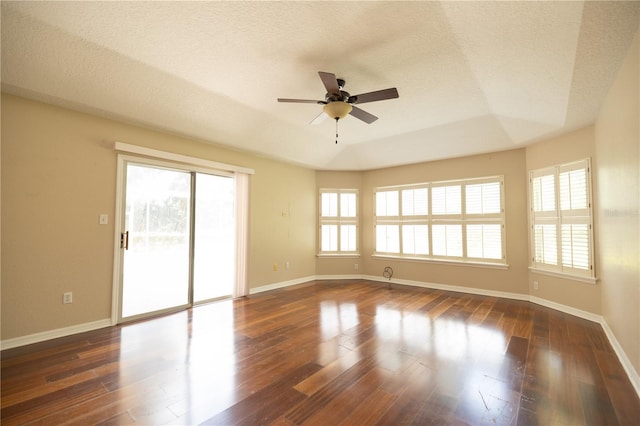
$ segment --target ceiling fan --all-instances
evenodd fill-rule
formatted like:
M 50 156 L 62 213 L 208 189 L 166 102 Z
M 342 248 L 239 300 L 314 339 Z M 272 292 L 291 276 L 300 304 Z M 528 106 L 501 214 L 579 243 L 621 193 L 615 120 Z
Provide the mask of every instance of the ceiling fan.
M 373 123 L 379 118 L 359 108 L 354 104 L 359 104 L 390 99 L 399 97 L 397 89 L 393 88 L 364 93 L 356 95 L 351 95 L 343 89 L 345 85 L 345 80 L 336 78 L 335 74 L 320 71 L 318 73 L 322 82 L 326 89 L 325 100 L 313 100 L 282 98 L 277 98 L 278 102 L 303 103 L 311 103 L 324 105 L 323 110 L 315 119 L 311 121 L 311 124 L 318 124 L 328 117 L 330 117 L 336 120 L 336 128 L 338 120 L 345 118 L 349 114 L 369 124 Z

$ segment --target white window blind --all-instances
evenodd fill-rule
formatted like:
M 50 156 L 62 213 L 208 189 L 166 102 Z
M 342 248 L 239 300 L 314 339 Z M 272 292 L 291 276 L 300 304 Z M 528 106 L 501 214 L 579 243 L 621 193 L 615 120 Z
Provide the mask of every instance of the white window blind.
M 321 251 L 334 252 L 338 250 L 338 225 L 321 225 Z
M 340 216 L 345 218 L 350 217 L 356 217 L 356 193 L 340 193 Z
M 402 252 L 406 254 L 423 255 L 429 255 L 428 225 L 412 224 L 407 225 L 402 225 L 402 234 L 403 248 Z
M 587 209 L 588 199 L 586 168 L 576 170 L 570 170 L 559 173 L 560 193 L 560 205 L 562 211 L 581 210 Z
M 398 207 L 398 191 L 384 191 L 376 193 L 376 216 L 398 216 L 399 212 Z
M 473 184 L 465 186 L 466 204 L 466 214 L 499 214 L 501 211 L 501 182 L 489 182 L 487 183 Z
M 340 234 L 340 251 L 345 252 L 356 252 L 356 226 L 348 224 L 342 224 L 340 227 L 341 236 Z
M 321 217 L 337 217 L 338 207 L 338 193 L 321 193 Z
M 557 258 L 558 260 L 557 232 L 557 228 L 555 224 L 546 224 L 543 223 L 534 225 L 534 246 L 535 244 L 534 253 L 535 253 L 534 262 L 538 263 L 542 263 L 550 265 L 558 265 Z
M 589 270 L 590 262 L 589 256 L 590 252 L 589 247 L 589 229 L 587 224 L 562 224 L 561 229 L 562 263 L 564 268 L 578 269 L 583 270 Z
M 389 253 L 399 253 L 399 225 L 378 225 L 376 228 L 376 249 L 378 252 Z
M 504 252 L 504 230 L 503 177 L 490 177 L 488 178 L 406 185 L 375 189 L 376 254 L 389 254 L 414 258 L 451 258 L 462 261 L 472 261 L 498 263 L 506 263 Z
M 321 189 L 319 200 L 319 228 L 320 242 L 319 252 L 326 254 L 353 254 L 358 252 L 358 225 L 357 190 L 345 189 Z
M 432 215 L 456 215 L 461 213 L 461 185 L 451 185 L 449 186 L 438 186 L 432 187 Z
M 555 183 L 555 178 L 554 174 L 542 174 L 544 175 L 533 177 L 532 183 L 532 196 L 534 209 L 537 213 L 548 212 L 556 212 L 556 206 Z M 543 173 L 550 173 L 554 171 L 546 171 Z
M 594 277 L 593 258 L 593 240 L 591 196 L 590 160 L 586 159 L 577 162 L 555 166 L 547 169 L 531 171 L 530 182 L 532 245 L 532 264 L 534 268 L 545 269 L 571 275 Z
M 501 224 L 469 224 L 467 227 L 467 256 L 471 258 L 490 259 L 501 259 L 503 255 L 502 250 L 502 228 Z
M 435 224 L 432 226 L 433 242 L 433 254 L 438 256 L 459 257 L 463 255 L 462 250 L 463 246 L 462 241 L 462 225 L 439 225 Z
M 428 188 L 417 188 L 415 189 L 408 189 L 402 190 L 402 216 L 426 216 L 428 213 Z

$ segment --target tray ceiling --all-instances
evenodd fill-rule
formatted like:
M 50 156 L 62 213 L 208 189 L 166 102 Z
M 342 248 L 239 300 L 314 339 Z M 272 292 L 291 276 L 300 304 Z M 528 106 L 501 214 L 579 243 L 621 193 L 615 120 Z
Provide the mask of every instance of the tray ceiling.
M 638 29 L 640 2 L 254 2 L 2 2 L 2 90 L 11 93 L 195 138 L 316 169 L 363 170 L 511 149 L 592 124 Z M 321 105 L 276 103 L 276 97 L 323 99 L 325 90 L 316 72 L 330 72 L 346 80 L 346 90 L 353 94 L 396 86 L 401 97 L 360 106 L 380 119 L 369 125 L 349 116 L 339 122 L 339 143 L 334 144 L 335 123 L 328 119 L 316 126 L 308 123 L 321 112 Z

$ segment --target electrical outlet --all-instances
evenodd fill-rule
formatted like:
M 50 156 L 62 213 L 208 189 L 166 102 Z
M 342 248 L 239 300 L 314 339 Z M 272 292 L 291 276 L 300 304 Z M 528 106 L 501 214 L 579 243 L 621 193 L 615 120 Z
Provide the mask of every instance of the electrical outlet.
M 108 214 L 100 214 L 99 217 L 99 223 L 100 225 L 104 225 L 108 224 Z
M 359 270 L 359 265 L 360 264 L 356 263 L 354 265 L 354 270 L 357 271 Z
M 73 299 L 72 292 L 66 292 L 64 293 L 63 294 L 63 304 L 68 304 L 72 303 Z
M 288 269 L 290 268 L 290 264 L 287 260 L 285 263 L 285 269 L 289 270 Z
M 538 281 L 534 281 L 533 284 L 533 288 L 534 290 L 538 290 L 539 289 L 539 285 Z

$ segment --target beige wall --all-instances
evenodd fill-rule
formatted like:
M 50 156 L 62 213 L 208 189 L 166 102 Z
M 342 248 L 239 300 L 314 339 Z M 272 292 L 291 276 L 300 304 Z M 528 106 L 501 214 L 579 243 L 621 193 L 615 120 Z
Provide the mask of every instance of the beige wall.
M 315 172 L 311 170 L 266 160 L 254 160 L 251 165 L 257 170 L 252 179 L 250 230 L 250 282 L 252 288 L 311 276 L 315 274 L 315 235 L 316 211 Z M 289 269 L 284 268 L 288 261 Z
M 315 272 L 315 173 L 310 170 L 213 146 L 195 141 L 2 94 L 2 182 L 2 269 L 1 332 L 3 340 L 110 318 L 113 266 L 116 160 L 113 142 L 119 141 L 256 169 L 251 184 L 251 229 L 249 279 L 252 287 L 312 276 Z M 74 303 L 62 305 L 62 292 L 73 291 Z M 109 213 L 109 226 L 98 225 L 99 213 Z M 286 260 L 291 264 L 288 271 L 282 265 Z M 273 263 L 281 264 L 277 271 L 273 270 Z
M 362 253 L 364 261 L 363 274 L 381 277 L 386 266 L 392 266 L 395 278 L 420 282 L 458 286 L 526 295 L 528 291 L 527 286 L 527 231 L 526 200 L 525 155 L 524 148 L 502 152 L 370 171 L 364 172 L 362 188 Z M 446 180 L 483 177 L 503 175 L 505 186 L 506 238 L 508 269 L 494 269 L 485 267 L 452 265 L 440 262 L 419 262 L 386 258 L 371 258 L 375 248 L 373 214 L 373 192 L 376 187 L 394 185 Z
M 598 212 L 596 228 L 598 234 L 599 254 L 598 261 L 602 292 L 602 314 L 636 370 L 640 371 L 640 160 L 640 100 L 639 38 L 637 34 L 629 53 L 603 105 L 595 127 L 595 147 L 597 159 L 597 178 L 598 196 L 596 204 Z
M 526 148 L 527 171 L 538 169 L 588 158 L 592 160 L 593 200 L 597 200 L 597 190 L 595 186 L 595 175 L 597 175 L 597 162 L 595 158 L 594 132 L 593 125 L 589 127 L 558 137 L 531 145 Z M 536 273 L 532 271 L 529 278 L 530 295 L 598 315 L 601 313 L 600 298 L 600 285 L 587 283 L 579 281 Z M 538 281 L 539 287 L 538 291 L 533 288 L 533 281 Z M 595 253 L 596 259 L 598 253 L 596 240 Z M 598 212 L 594 210 L 594 218 Z M 596 263 L 596 275 L 598 267 Z

